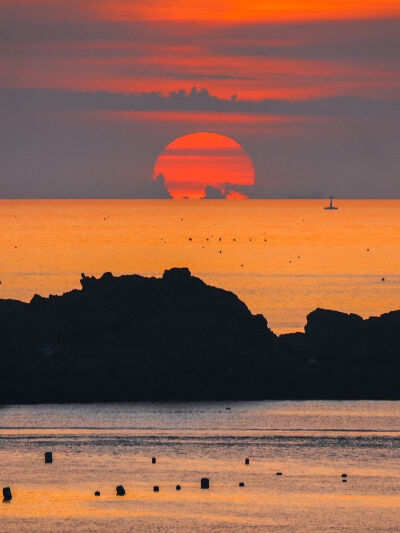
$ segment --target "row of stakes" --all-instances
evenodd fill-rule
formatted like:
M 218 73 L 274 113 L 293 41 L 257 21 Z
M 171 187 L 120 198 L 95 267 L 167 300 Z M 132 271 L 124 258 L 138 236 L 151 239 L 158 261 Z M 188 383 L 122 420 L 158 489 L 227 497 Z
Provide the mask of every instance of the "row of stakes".
M 10 487 L 3 487 L 3 502 L 11 502 L 12 498 L 12 493 Z M 201 489 L 210 489 L 210 479 L 205 477 L 201 478 L 200 485 Z M 126 493 L 125 488 L 121 485 L 116 486 L 116 496 L 124 496 Z M 53 457 L 52 452 L 45 452 L 44 456 L 46 464 L 51 464 L 53 461 Z M 347 474 L 345 473 L 341 474 L 342 482 L 347 482 Z M 153 486 L 153 492 L 159 492 L 159 486 Z M 180 491 L 182 487 L 178 483 L 175 490 Z M 249 465 L 250 461 L 248 457 L 245 460 L 245 465 Z M 94 496 L 99 496 L 102 494 L 98 491 L 95 491 Z M 152 464 L 156 464 L 156 459 L 154 456 L 152 459 Z M 246 485 L 242 482 L 240 482 L 238 487 L 243 487 Z M 277 472 L 276 475 L 281 476 L 284 474 L 281 472 Z

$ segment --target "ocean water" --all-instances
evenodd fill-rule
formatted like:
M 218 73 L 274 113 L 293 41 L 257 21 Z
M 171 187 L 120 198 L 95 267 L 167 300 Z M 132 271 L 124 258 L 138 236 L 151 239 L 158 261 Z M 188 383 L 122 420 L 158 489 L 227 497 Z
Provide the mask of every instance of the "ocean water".
M 13 502 L 0 504 L 0 533 L 36 532 L 172 532 L 294 532 L 299 533 L 346 532 L 357 533 L 396 532 L 400 530 L 400 402 L 313 401 L 309 402 L 263 402 L 160 404 L 120 404 L 11 406 L 0 408 L 0 485 L 12 487 Z M 53 450 L 54 464 L 45 465 L 43 456 L 46 450 Z M 210 490 L 200 490 L 200 479 L 205 476 L 210 478 Z M 116 497 L 115 486 L 122 483 L 126 490 L 126 497 Z M 347 483 L 342 482 L 341 473 L 347 473 Z M 153 492 L 153 485 L 161 487 L 158 493 Z M 102 493 L 100 497 L 93 496 L 96 489 Z M 150 463 L 152 456 L 157 458 L 157 464 Z M 183 487 L 179 493 L 175 488 L 178 483 Z
M 325 211 L 326 200 L 159 201 L 145 200 L 0 200 L 0 298 L 15 298 L 27 301 L 36 293 L 46 296 L 51 293 L 58 294 L 79 286 L 80 273 L 99 276 L 107 270 L 115 274 L 132 273 L 160 276 L 167 267 L 186 266 L 208 283 L 233 291 L 255 312 L 264 314 L 273 330 L 278 333 L 302 330 L 308 313 L 317 307 L 322 307 L 358 313 L 366 317 L 399 308 L 400 269 L 400 200 L 337 200 L 338 211 Z

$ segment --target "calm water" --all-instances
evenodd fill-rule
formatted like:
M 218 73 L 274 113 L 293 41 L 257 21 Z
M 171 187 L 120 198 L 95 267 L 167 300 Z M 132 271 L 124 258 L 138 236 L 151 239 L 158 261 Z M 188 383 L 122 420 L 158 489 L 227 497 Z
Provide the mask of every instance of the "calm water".
M 29 300 L 35 292 L 45 295 L 63 292 L 79 286 L 80 273 L 99 275 L 106 271 L 160 276 L 165 268 L 186 266 L 209 283 L 234 291 L 245 301 L 252 311 L 264 313 L 275 332 L 302 330 L 306 314 L 318 306 L 359 313 L 368 316 L 399 308 L 400 268 L 400 200 L 338 200 L 339 211 L 324 211 L 325 200 L 206 201 L 73 200 L 67 201 L 3 201 L 0 206 L 0 297 Z
M 10 504 L 0 504 L 0 532 L 117 531 L 247 532 L 262 531 L 281 532 L 396 532 L 400 530 L 400 402 L 364 402 L 276 402 L 232 403 L 229 411 L 223 403 L 46 406 L 11 406 L 0 409 L 0 484 L 12 486 L 14 497 Z M 199 490 L 201 476 L 209 476 L 211 486 L 209 491 Z M 115 497 L 115 486 L 122 483 L 128 492 L 124 498 Z M 43 456 L 45 450 L 53 450 L 53 465 L 44 465 Z M 348 483 L 342 483 L 341 475 L 348 473 Z M 150 464 L 152 456 L 157 456 L 157 465 Z M 152 489 L 156 483 L 161 491 L 155 494 Z M 177 483 L 182 485 L 181 493 L 174 490 Z M 250 457 L 250 466 L 243 464 L 246 457 Z M 101 498 L 93 495 L 95 490 L 101 491 Z M 239 488 L 239 482 L 245 482 L 245 488 Z

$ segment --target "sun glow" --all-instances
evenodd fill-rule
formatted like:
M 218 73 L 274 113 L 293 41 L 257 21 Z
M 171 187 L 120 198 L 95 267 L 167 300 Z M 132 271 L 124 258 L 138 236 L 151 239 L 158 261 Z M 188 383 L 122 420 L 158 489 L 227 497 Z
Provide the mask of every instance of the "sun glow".
M 164 176 L 166 185 L 173 198 L 201 199 L 205 196 L 206 188 L 211 186 L 217 194 L 222 192 L 226 198 L 242 198 L 246 196 L 240 192 L 230 190 L 230 185 L 236 186 L 253 185 L 255 180 L 254 168 L 251 160 L 241 145 L 232 138 L 215 133 L 200 132 L 183 136 L 168 144 L 158 158 L 154 168 L 154 178 L 160 174 Z

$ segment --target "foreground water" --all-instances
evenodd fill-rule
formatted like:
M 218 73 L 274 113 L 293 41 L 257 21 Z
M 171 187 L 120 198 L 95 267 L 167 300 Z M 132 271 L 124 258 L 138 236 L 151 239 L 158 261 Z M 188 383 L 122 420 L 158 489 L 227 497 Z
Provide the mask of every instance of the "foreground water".
M 338 211 L 324 211 L 327 200 L 196 201 L 84 200 L 55 201 L 29 200 L 17 201 L 1 200 L 0 208 L 0 298 L 15 298 L 29 300 L 35 292 L 44 296 L 63 292 L 79 286 L 80 274 L 99 275 L 106 271 L 160 276 L 166 267 L 187 266 L 207 282 L 234 291 L 255 312 L 264 313 L 275 332 L 302 330 L 308 313 L 319 306 L 358 313 L 366 317 L 399 308 L 400 260 L 400 200 L 337 200 Z
M 169 404 L 33 406 L 11 406 L 0 409 L 0 486 L 10 485 L 14 496 L 12 502 L 0 505 L 0 531 L 10 533 L 23 531 L 36 532 L 142 531 L 225 532 L 283 531 L 288 532 L 394 532 L 400 530 L 400 402 L 262 402 Z M 54 451 L 53 465 L 44 465 L 43 455 L 46 450 Z M 210 490 L 200 490 L 200 479 L 204 476 L 210 477 Z M 115 486 L 123 483 L 127 493 L 123 498 L 115 496 Z M 347 483 L 342 482 L 341 473 L 348 473 Z M 153 493 L 153 485 L 160 485 L 160 493 Z M 179 493 L 174 489 L 178 483 L 183 487 Z M 151 457 L 157 457 L 157 464 L 151 464 Z M 93 496 L 96 489 L 102 493 L 100 497 Z M 246 457 L 250 458 L 250 465 L 243 464 Z

